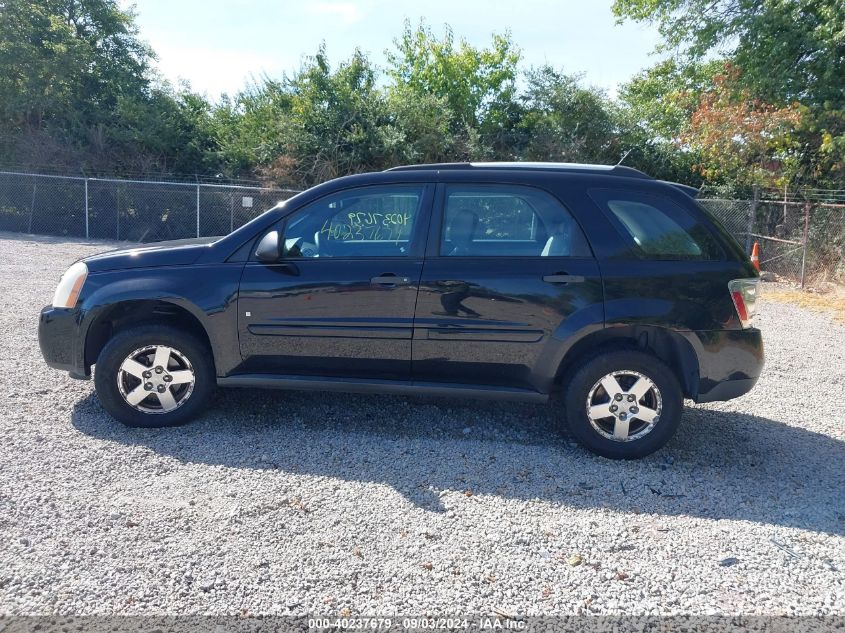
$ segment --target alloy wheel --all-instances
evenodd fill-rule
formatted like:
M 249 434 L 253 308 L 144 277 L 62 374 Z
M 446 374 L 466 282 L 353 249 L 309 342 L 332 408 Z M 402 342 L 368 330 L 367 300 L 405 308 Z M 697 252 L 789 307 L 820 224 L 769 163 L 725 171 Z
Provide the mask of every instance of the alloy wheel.
M 162 414 L 171 412 L 184 404 L 193 392 L 196 380 L 194 370 L 186 356 L 174 348 L 162 345 L 150 345 L 131 352 L 121 364 L 117 374 L 117 386 L 127 404 L 143 413 L 152 414 Z
M 656 384 L 648 377 L 638 372 L 630 370 L 621 370 L 607 374 L 594 384 L 589 392 L 586 403 L 586 412 L 592 428 L 604 437 L 621 443 L 639 439 L 651 432 L 659 421 L 662 408 L 662 396 Z

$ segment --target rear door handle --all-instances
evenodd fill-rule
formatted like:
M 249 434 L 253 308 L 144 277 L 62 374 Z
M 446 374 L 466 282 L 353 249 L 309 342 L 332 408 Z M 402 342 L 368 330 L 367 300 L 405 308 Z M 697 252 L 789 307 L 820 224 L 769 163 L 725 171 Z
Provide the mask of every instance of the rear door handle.
M 411 279 L 407 277 L 398 276 L 392 273 L 385 273 L 385 274 L 371 278 L 370 283 L 374 285 L 386 285 L 390 286 L 401 285 L 407 285 L 411 283 Z
M 585 277 L 578 275 L 571 275 L 564 273 L 555 273 L 557 274 L 547 275 L 542 278 L 544 282 L 557 284 L 576 283 L 580 283 L 585 281 Z

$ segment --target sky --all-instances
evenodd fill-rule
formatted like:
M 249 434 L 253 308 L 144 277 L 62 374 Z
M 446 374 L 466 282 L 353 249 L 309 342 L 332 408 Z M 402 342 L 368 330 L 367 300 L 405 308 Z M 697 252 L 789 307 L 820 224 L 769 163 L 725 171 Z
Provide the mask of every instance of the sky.
M 651 53 L 660 39 L 654 27 L 630 23 L 617 25 L 610 8 L 612 0 L 328 0 L 302 0 L 295 2 L 280 0 L 135 0 L 134 7 L 141 36 L 157 52 L 159 72 L 173 83 L 186 79 L 194 89 L 216 99 L 221 93 L 235 93 L 250 80 L 265 73 L 274 78 L 298 69 L 304 56 L 314 54 L 323 41 L 332 64 L 349 57 L 356 47 L 369 54 L 373 63 L 385 65 L 385 49 L 391 48 L 394 38 L 401 34 L 405 18 L 416 25 L 422 17 L 441 36 L 444 23 L 450 24 L 456 36 L 478 47 L 489 46 L 492 34 L 508 30 L 522 51 L 524 67 L 548 63 L 568 73 L 583 73 L 586 84 L 603 88 L 614 96 L 619 85 L 639 71 L 656 63 L 658 58 Z

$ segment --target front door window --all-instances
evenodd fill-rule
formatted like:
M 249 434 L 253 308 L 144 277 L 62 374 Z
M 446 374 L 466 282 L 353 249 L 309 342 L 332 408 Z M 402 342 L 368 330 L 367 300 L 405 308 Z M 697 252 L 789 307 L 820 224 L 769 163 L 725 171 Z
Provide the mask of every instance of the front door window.
M 313 203 L 294 214 L 288 221 L 284 233 L 286 258 L 338 258 L 405 257 L 410 254 L 423 196 L 423 186 L 389 186 L 385 187 L 365 187 L 328 196 Z

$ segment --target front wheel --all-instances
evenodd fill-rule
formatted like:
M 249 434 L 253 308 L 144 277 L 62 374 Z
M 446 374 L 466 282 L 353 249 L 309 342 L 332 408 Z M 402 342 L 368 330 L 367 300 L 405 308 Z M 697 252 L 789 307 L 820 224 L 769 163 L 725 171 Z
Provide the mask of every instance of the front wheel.
M 564 387 L 566 416 L 570 430 L 577 440 L 588 449 L 602 456 L 617 459 L 633 459 L 645 456 L 661 448 L 674 434 L 679 424 L 683 407 L 683 395 L 677 379 L 671 369 L 654 356 L 636 350 L 621 350 L 601 354 L 593 358 L 574 373 Z
M 150 324 L 134 327 L 117 333 L 103 348 L 97 360 L 95 371 L 95 387 L 100 400 L 106 410 L 119 421 L 128 426 L 149 428 L 173 426 L 185 423 L 199 412 L 206 404 L 216 382 L 212 359 L 208 348 L 193 335 L 170 326 Z

